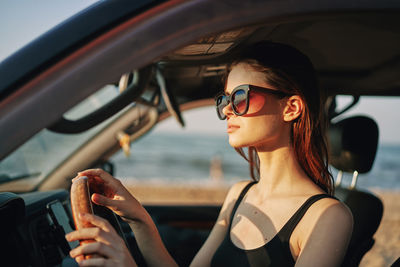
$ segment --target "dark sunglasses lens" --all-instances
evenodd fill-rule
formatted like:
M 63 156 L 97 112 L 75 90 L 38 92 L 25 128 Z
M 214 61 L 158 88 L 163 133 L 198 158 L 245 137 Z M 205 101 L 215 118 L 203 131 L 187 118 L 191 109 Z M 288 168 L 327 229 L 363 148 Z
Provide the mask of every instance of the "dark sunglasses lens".
M 218 117 L 221 119 L 225 119 L 225 116 L 223 112 L 224 107 L 227 105 L 228 101 L 227 102 L 227 97 L 223 95 L 220 95 L 216 100 L 216 105 Z
M 234 110 L 239 114 L 244 114 L 246 111 L 246 105 L 247 107 L 246 100 L 247 102 L 246 92 L 243 90 L 237 90 L 232 96 L 232 101 Z

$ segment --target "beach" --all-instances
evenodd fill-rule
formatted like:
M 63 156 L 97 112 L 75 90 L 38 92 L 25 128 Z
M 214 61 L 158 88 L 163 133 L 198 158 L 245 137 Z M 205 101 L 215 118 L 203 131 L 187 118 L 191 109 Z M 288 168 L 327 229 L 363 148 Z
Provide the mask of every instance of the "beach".
M 222 203 L 229 188 L 229 185 L 217 182 L 213 183 L 195 184 L 163 183 L 149 182 L 145 183 L 128 181 L 125 185 L 144 205 L 149 204 L 172 205 L 176 204 L 181 205 L 205 205 L 209 204 L 213 205 Z M 390 266 L 400 255 L 400 192 L 377 189 L 372 191 L 381 198 L 384 204 L 384 212 L 381 224 L 375 235 L 375 243 L 373 247 L 364 257 L 360 265 L 362 267 L 381 267 Z
M 382 221 L 375 235 L 375 243 L 371 250 L 365 255 L 360 265 L 361 267 L 390 266 L 396 259 L 400 257 L 400 192 L 377 190 L 371 190 L 383 201 L 384 207 L 384 211 Z

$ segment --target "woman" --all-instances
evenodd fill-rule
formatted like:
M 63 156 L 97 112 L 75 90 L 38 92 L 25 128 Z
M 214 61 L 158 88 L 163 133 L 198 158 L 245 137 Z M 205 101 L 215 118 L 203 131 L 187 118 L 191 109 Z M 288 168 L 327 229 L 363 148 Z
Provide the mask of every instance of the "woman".
M 217 220 L 207 240 L 193 260 L 191 266 L 295 266 L 337 266 L 341 264 L 352 232 L 352 216 L 348 208 L 331 196 L 333 192 L 332 178 L 327 168 L 327 154 L 319 93 L 312 65 L 308 58 L 292 47 L 276 43 L 262 42 L 251 46 L 230 65 L 223 94 L 216 98 L 217 112 L 220 119 L 227 119 L 229 142 L 241 155 L 246 157 L 242 149 L 248 147 L 248 158 L 254 182 L 245 181 L 235 184 L 228 193 Z M 167 252 L 149 215 L 136 199 L 126 190 L 118 180 L 101 170 L 88 170 L 78 174 L 104 183 L 111 191 L 105 196 L 94 194 L 91 199 L 97 204 L 107 206 L 130 223 L 139 246 L 149 266 L 176 266 L 175 262 Z M 71 251 L 71 256 L 75 258 L 87 253 L 97 253 L 105 257 L 80 261 L 81 266 L 103 265 L 134 266 L 134 261 L 123 243 L 107 222 L 97 216 L 87 215 L 83 218 L 98 227 L 76 231 L 67 235 L 67 240 L 94 239 L 98 242 L 81 246 Z

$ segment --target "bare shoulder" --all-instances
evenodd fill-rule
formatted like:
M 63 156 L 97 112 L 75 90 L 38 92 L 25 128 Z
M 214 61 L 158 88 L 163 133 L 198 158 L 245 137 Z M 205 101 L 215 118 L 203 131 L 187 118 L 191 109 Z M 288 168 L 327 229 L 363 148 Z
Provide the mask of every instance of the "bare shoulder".
M 336 223 L 340 222 L 343 223 L 347 223 L 352 225 L 353 221 L 353 217 L 351 212 L 349 208 L 345 204 L 338 200 L 333 198 L 325 198 L 316 202 L 313 209 L 310 208 L 311 213 L 322 218 L 326 218 L 327 220 L 331 220 Z
M 307 240 L 313 235 L 317 234 L 325 236 L 331 233 L 338 237 L 345 238 L 351 236 L 353 225 L 353 217 L 349 208 L 343 203 L 333 198 L 323 198 L 312 205 L 309 209 L 300 223 L 299 239 L 302 240 L 300 247 L 304 247 Z
M 353 217 L 351 212 L 347 206 L 338 200 L 330 198 L 324 198 L 314 203 L 307 212 L 300 222 L 296 237 L 297 244 L 299 251 L 299 257 L 295 265 L 302 266 L 339 266 L 346 252 L 347 247 L 351 237 L 353 228 Z M 330 254 L 325 252 L 330 250 Z
M 305 219 L 306 225 L 310 226 L 312 225 L 316 225 L 317 223 L 325 225 L 326 229 L 333 228 L 340 226 L 351 231 L 353 224 L 353 216 L 349 208 L 345 204 L 338 200 L 333 198 L 323 198 L 314 203 L 309 209 L 304 219 Z
M 225 219 L 229 218 L 234 205 L 238 198 L 240 194 L 247 184 L 248 185 L 251 181 L 249 180 L 245 180 L 247 181 L 241 181 L 234 184 L 229 190 L 225 199 L 223 206 L 222 205 L 220 216 L 221 214 L 221 219 Z
M 243 180 L 245 181 L 240 181 L 234 184 L 230 189 L 227 195 L 227 199 L 228 197 L 232 198 L 237 199 L 239 195 L 245 187 L 246 186 L 253 181 L 249 180 Z
M 240 181 L 234 184 L 229 190 L 225 199 L 224 204 L 225 206 L 229 203 L 235 202 L 238 198 L 240 194 L 245 187 L 247 185 L 251 182 L 250 180 L 246 180 L 244 181 Z
M 229 190 L 228 195 L 230 194 L 234 195 L 239 196 L 240 192 L 245 188 L 245 186 L 252 182 L 251 180 L 242 180 L 244 181 L 240 181 L 233 185 L 231 187 Z

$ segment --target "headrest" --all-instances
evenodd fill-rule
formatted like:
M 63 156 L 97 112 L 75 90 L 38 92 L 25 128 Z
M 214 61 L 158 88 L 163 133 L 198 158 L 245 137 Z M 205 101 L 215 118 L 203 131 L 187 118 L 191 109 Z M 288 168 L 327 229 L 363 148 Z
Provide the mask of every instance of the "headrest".
M 330 164 L 337 169 L 346 172 L 352 172 L 357 171 L 360 173 L 366 173 L 372 168 L 377 149 L 379 132 L 378 127 L 374 120 L 365 116 L 354 116 L 342 120 L 336 123 L 330 125 L 328 135 L 330 147 Z

